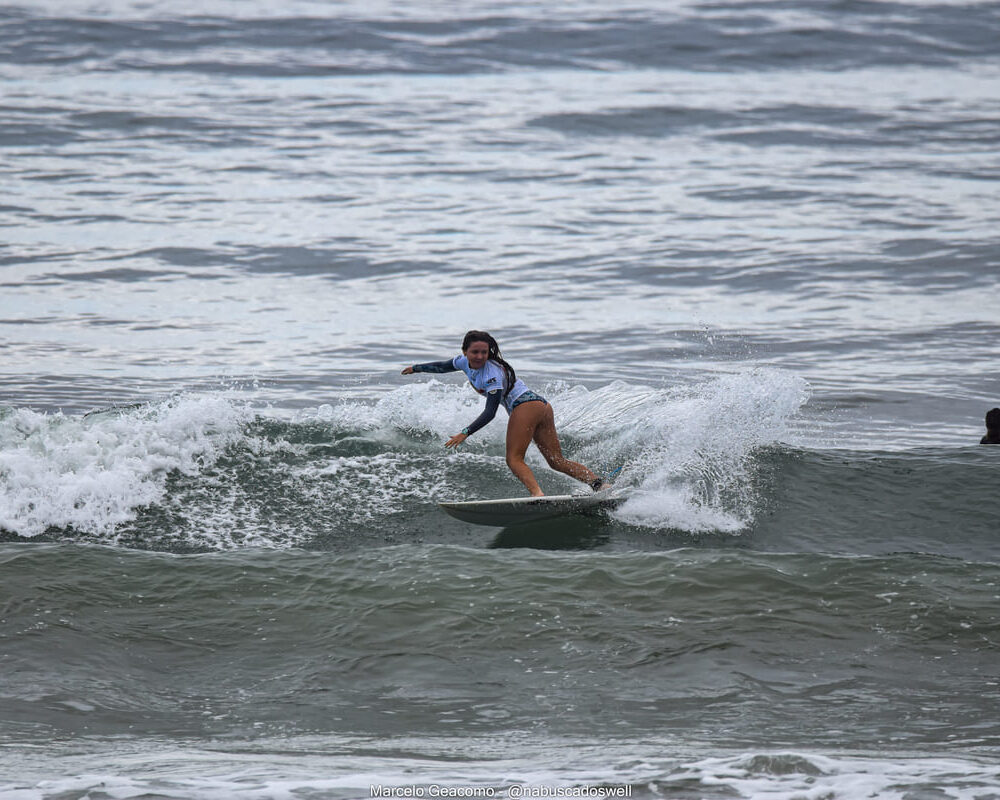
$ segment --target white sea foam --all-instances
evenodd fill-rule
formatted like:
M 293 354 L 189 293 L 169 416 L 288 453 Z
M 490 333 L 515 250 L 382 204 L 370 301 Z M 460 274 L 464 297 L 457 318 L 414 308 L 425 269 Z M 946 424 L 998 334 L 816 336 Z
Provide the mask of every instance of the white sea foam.
M 789 423 L 809 397 L 808 385 L 799 377 L 781 370 L 755 369 L 727 375 L 702 383 L 664 389 L 631 386 L 618 382 L 591 392 L 577 388 L 566 392 L 561 399 L 562 431 L 588 441 L 580 459 L 607 468 L 623 466 L 616 483 L 631 494 L 615 514 L 620 520 L 632 524 L 692 531 L 739 531 L 751 521 L 755 502 L 750 486 L 753 453 L 759 447 L 780 441 Z
M 670 796 L 670 786 L 694 781 L 713 790 L 711 795 L 778 800 L 826 800 L 830 798 L 879 798 L 883 800 L 903 800 L 916 796 L 938 796 L 966 800 L 995 796 L 1000 789 L 1000 769 L 995 765 L 958 758 L 917 757 L 881 758 L 784 753 L 763 753 L 705 759 L 680 766 L 664 782 L 665 796 Z
M 404 511 L 407 505 L 428 501 L 433 498 L 460 496 L 462 488 L 455 482 L 453 473 L 442 468 L 442 459 L 449 458 L 443 452 L 439 455 L 422 455 L 385 453 L 369 456 L 342 456 L 333 458 L 321 467 L 308 467 L 297 474 L 298 478 L 315 487 L 314 494 L 333 513 L 345 521 L 360 522 Z M 487 457 L 471 453 L 454 454 L 450 457 L 465 464 L 498 466 Z
M 358 523 L 407 510 L 415 504 L 477 493 L 467 483 L 471 471 L 478 481 L 510 480 L 509 494 L 521 491 L 503 464 L 506 415 L 477 433 L 458 453 L 445 453 L 442 443 L 481 413 L 483 400 L 460 381 L 450 383 L 431 378 L 388 391 L 375 402 L 339 401 L 299 415 L 292 425 L 318 423 L 329 432 L 330 442 L 289 443 L 279 427 L 273 439 L 246 430 L 254 412 L 225 393 L 186 395 L 135 409 L 74 416 L 8 409 L 0 418 L 0 528 L 30 537 L 52 528 L 67 528 L 109 540 L 145 506 L 163 505 L 193 523 L 175 534 L 193 547 L 290 546 L 314 536 L 309 508 L 300 508 L 276 529 L 270 503 L 281 505 L 288 488 L 326 515 Z M 616 514 L 624 523 L 694 531 L 737 531 L 752 519 L 755 503 L 748 487 L 754 449 L 778 440 L 808 395 L 805 382 L 779 370 L 751 370 L 690 386 L 658 389 L 618 382 L 596 389 L 560 384 L 540 387 L 553 404 L 566 455 L 604 473 L 622 465 L 617 482 L 632 495 Z M 245 458 L 255 458 L 255 480 L 244 486 L 239 472 L 208 469 L 228 445 L 240 445 Z M 528 460 L 549 492 L 578 489 L 576 482 L 548 470 L 540 454 L 531 447 Z M 354 441 L 360 449 L 316 458 L 309 449 L 336 447 L 335 441 Z M 181 494 L 166 498 L 170 473 L 192 476 Z
M 586 448 L 586 455 L 594 461 L 605 459 L 609 466 L 624 464 L 619 482 L 633 493 L 615 514 L 627 523 L 692 531 L 739 531 L 751 522 L 756 502 L 750 487 L 754 452 L 760 447 L 779 442 L 787 432 L 789 422 L 809 398 L 808 383 L 791 373 L 770 369 L 752 369 L 694 385 L 663 390 L 635 389 L 615 384 L 604 389 L 600 398 L 578 396 L 576 407 L 570 402 L 569 413 L 586 404 L 587 414 L 578 413 L 592 435 L 595 428 L 604 432 Z M 573 418 L 565 430 L 573 432 L 577 423 Z
M 464 741 L 464 759 L 455 758 L 454 744 L 429 738 L 411 743 L 408 752 L 422 753 L 421 758 L 388 754 L 319 755 L 334 748 L 320 737 L 303 737 L 302 741 L 287 738 L 270 752 L 266 742 L 257 742 L 251 752 L 164 749 L 162 745 L 146 753 L 107 753 L 103 757 L 120 768 L 72 772 L 88 760 L 75 754 L 48 763 L 59 763 L 67 771 L 31 781 L 0 782 L 0 797 L 12 800 L 43 800 L 69 796 L 109 796 L 123 799 L 164 795 L 176 798 L 240 798 L 254 800 L 321 796 L 338 799 L 372 797 L 371 787 L 407 789 L 415 796 L 445 796 L 441 788 L 462 791 L 492 789 L 495 798 L 508 798 L 511 785 L 556 796 L 557 790 L 590 789 L 595 797 L 602 788 L 629 787 L 632 797 L 769 798 L 773 800 L 825 800 L 829 798 L 873 798 L 899 800 L 919 795 L 970 800 L 994 796 L 1000 789 L 1000 768 L 982 760 L 915 755 L 861 757 L 845 754 L 761 752 L 693 759 L 625 744 L 578 742 L 567 747 L 538 742 L 530 754 L 524 743 L 500 742 L 506 757 L 480 753 L 482 742 Z
M 234 440 L 250 412 L 223 394 L 181 395 L 159 403 L 134 409 L 77 416 L 38 413 L 24 409 L 8 410 L 0 416 L 0 528 L 29 538 L 51 528 L 71 527 L 80 532 L 106 535 L 123 523 L 135 518 L 138 509 L 159 502 L 164 496 L 167 475 L 174 470 L 191 476 L 216 459 L 224 447 Z

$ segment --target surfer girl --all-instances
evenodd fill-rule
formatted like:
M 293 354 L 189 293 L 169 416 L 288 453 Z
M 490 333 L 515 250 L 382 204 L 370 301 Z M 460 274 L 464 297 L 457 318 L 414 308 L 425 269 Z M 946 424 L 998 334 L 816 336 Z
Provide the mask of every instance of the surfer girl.
M 485 410 L 476 420 L 448 440 L 444 446 L 451 448 L 462 444 L 467 438 L 493 420 L 500 405 L 504 406 L 509 416 L 506 434 L 506 463 L 513 473 L 525 486 L 532 496 L 544 496 L 533 474 L 524 459 L 527 448 L 533 440 L 550 467 L 589 485 L 596 491 L 606 487 L 608 483 L 585 466 L 564 457 L 555 427 L 553 409 L 544 398 L 530 390 L 517 376 L 513 368 L 502 358 L 498 344 L 489 333 L 472 330 L 465 335 L 462 345 L 462 355 L 443 361 L 411 365 L 402 370 L 402 374 L 464 371 L 475 390 L 487 398 Z

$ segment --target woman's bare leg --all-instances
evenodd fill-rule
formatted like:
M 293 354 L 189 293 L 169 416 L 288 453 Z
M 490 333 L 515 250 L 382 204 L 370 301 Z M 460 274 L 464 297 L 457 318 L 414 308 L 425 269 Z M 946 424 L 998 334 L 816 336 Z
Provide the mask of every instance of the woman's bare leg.
M 534 434 L 534 441 L 545 458 L 551 468 L 568 475 L 584 483 L 591 484 L 597 480 L 598 476 L 585 466 L 577 462 L 568 459 L 563 456 L 554 421 L 554 416 L 551 406 L 546 405 L 544 417 L 536 428 Z
M 552 407 L 546 403 L 533 401 L 524 403 L 516 408 L 511 416 L 511 424 L 514 420 L 514 416 L 521 408 L 532 407 L 533 417 L 537 420 L 533 426 L 532 437 L 550 467 L 589 485 L 597 480 L 598 476 L 585 466 L 563 456 L 555 425 Z M 522 459 L 527 446 L 521 451 Z
M 527 448 L 531 442 L 537 428 L 543 418 L 545 408 L 550 410 L 548 405 L 538 401 L 530 401 L 518 405 L 510 414 L 506 435 L 506 463 L 513 473 L 526 487 L 532 496 L 544 496 L 531 470 L 524 461 Z

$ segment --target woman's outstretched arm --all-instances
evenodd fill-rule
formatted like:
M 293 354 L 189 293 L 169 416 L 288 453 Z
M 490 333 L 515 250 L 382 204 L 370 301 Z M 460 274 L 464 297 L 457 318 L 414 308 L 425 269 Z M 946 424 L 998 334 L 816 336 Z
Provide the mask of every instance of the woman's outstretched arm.
M 413 365 L 404 369 L 401 374 L 426 373 L 443 373 L 447 372 L 458 371 L 458 368 L 454 366 L 452 358 L 446 360 Z

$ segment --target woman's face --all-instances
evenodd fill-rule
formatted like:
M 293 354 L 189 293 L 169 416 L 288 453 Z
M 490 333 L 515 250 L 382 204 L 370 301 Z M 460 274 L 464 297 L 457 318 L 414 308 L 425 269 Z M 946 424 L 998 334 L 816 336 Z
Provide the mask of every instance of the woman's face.
M 489 357 L 489 347 L 486 342 L 478 341 L 473 341 L 463 353 L 468 358 L 469 364 L 472 369 L 480 369 L 485 365 Z

